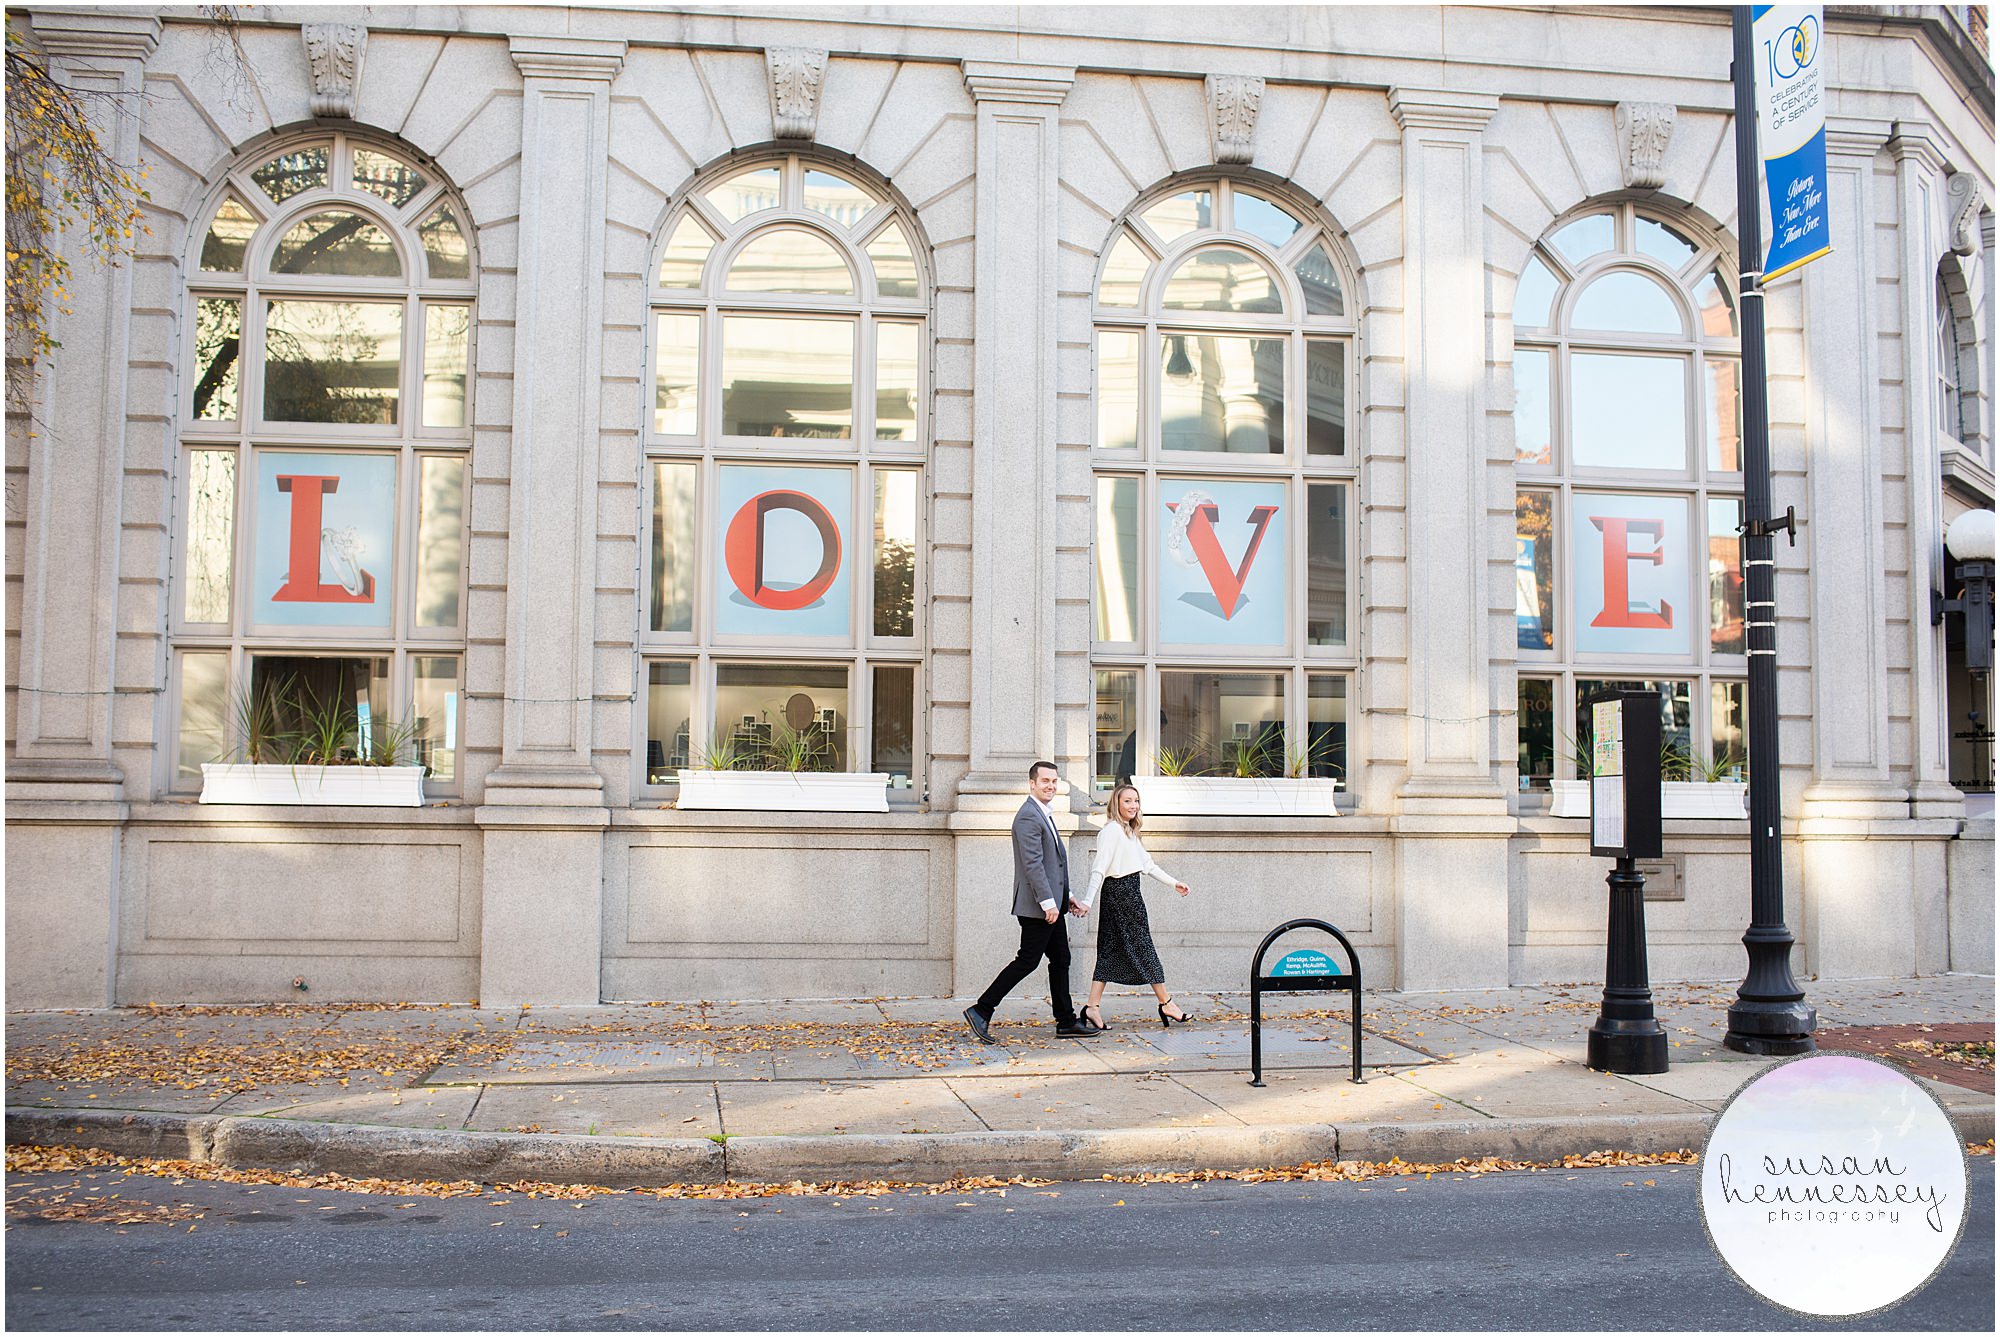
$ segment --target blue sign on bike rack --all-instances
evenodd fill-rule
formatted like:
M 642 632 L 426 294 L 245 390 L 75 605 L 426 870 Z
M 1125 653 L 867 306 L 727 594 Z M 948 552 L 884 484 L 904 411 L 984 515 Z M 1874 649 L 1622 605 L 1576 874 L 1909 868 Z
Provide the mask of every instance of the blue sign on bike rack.
M 1342 991 L 1352 994 L 1351 1019 L 1352 1083 L 1362 1083 L 1361 978 L 1358 958 L 1350 942 L 1340 930 L 1323 920 L 1304 918 L 1291 920 L 1271 931 L 1260 944 L 1253 959 L 1251 982 L 1251 1036 L 1252 1086 L 1264 1087 L 1261 1075 L 1261 996 L 1268 992 Z M 1298 928 L 1316 928 L 1334 937 L 1348 959 L 1345 972 L 1327 953 L 1309 949 L 1293 950 L 1275 962 L 1269 975 L 1263 969 L 1264 955 L 1274 941 L 1284 934 Z

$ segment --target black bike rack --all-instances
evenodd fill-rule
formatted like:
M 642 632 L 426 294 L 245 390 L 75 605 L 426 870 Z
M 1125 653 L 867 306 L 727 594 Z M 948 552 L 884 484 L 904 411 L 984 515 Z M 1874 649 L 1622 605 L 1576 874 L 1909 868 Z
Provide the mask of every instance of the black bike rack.
M 1265 1087 L 1261 1074 L 1261 996 L 1267 992 L 1335 991 L 1352 993 L 1352 1068 L 1350 1083 L 1362 1084 L 1361 975 L 1358 957 L 1351 943 L 1339 929 L 1324 921 L 1311 918 L 1290 920 L 1270 932 L 1260 944 L 1253 959 L 1251 979 L 1251 1016 L 1250 1037 L 1252 1072 L 1251 1086 Z M 1334 936 L 1346 954 L 1349 969 L 1346 974 L 1283 976 L 1264 976 L 1263 958 L 1273 942 L 1286 933 L 1298 928 L 1316 928 Z

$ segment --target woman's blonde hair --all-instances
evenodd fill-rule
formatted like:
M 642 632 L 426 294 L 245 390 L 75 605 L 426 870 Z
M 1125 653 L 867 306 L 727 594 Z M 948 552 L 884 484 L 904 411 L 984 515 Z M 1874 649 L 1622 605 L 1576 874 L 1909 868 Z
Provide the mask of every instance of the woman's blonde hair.
M 1112 792 L 1109 802 L 1110 817 L 1136 834 L 1142 828 L 1142 814 L 1133 818 L 1129 823 L 1125 822 L 1121 813 L 1121 799 L 1123 792 L 1131 791 L 1136 797 L 1139 791 L 1134 783 L 1126 782 L 1116 786 Z

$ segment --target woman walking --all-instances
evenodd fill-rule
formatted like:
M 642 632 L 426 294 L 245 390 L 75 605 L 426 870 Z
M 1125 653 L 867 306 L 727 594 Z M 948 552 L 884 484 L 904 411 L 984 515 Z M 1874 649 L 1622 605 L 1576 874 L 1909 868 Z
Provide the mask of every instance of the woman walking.
M 1109 805 L 1110 818 L 1100 833 L 1087 889 L 1077 901 L 1085 914 L 1103 890 L 1103 918 L 1098 931 L 1097 956 L 1084 1016 L 1101 1030 L 1104 1026 L 1100 1005 L 1106 984 L 1149 985 L 1157 998 L 1163 1027 L 1192 1020 L 1172 1000 L 1153 941 L 1140 885 L 1140 873 L 1149 874 L 1185 897 L 1190 888 L 1159 867 L 1144 848 L 1139 835 L 1142 823 L 1139 792 L 1133 784 L 1123 783 L 1114 788 Z

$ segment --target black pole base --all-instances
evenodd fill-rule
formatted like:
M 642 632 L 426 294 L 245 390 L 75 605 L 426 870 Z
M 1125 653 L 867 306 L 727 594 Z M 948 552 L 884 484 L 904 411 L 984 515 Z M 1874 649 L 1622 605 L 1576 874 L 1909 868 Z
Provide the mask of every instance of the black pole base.
M 1816 1009 L 1800 1000 L 1749 1000 L 1740 998 L 1728 1011 L 1729 1024 L 1723 1042 L 1726 1049 L 1750 1055 L 1774 1057 L 1793 1056 L 1815 1052 L 1817 1045 L 1813 1035 L 1816 1025 Z
M 1669 1069 L 1667 1036 L 1656 1020 L 1622 1022 L 1601 1020 L 1590 1029 L 1587 1038 L 1587 1066 L 1593 1070 L 1622 1075 L 1643 1075 L 1666 1073 Z

